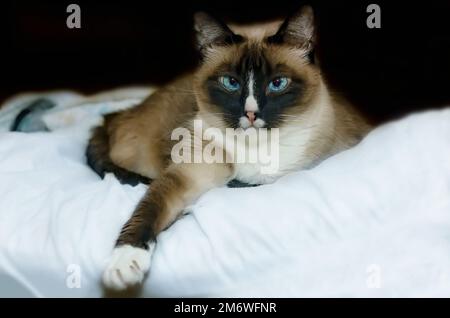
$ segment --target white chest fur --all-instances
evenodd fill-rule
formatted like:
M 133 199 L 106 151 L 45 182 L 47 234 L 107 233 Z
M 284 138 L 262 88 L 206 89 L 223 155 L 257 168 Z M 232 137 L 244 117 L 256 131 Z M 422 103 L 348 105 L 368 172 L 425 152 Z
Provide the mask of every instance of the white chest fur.
M 311 131 L 301 127 L 288 127 L 290 128 L 280 129 L 278 140 L 275 138 L 266 138 L 271 145 L 267 145 L 262 142 L 256 145 L 243 145 L 238 143 L 238 152 L 244 152 L 248 154 L 247 158 L 255 158 L 258 160 L 248 160 L 244 162 L 235 162 L 235 178 L 243 182 L 254 184 L 272 183 L 279 177 L 288 173 L 299 169 L 306 164 L 305 160 L 305 154 L 306 148 L 311 139 Z M 274 142 L 279 143 L 274 147 Z
M 234 178 L 246 183 L 255 184 L 263 184 L 273 182 L 280 177 L 290 172 L 299 170 L 310 164 L 315 156 L 310 153 L 312 143 L 320 142 L 322 136 L 326 135 L 334 125 L 334 111 L 326 88 L 323 84 L 315 102 L 309 106 L 308 110 L 297 116 L 293 115 L 285 115 L 282 127 L 277 130 L 278 138 L 274 137 L 271 130 L 248 128 L 255 131 L 257 142 L 247 142 L 252 138 L 239 140 L 234 134 L 230 137 L 234 140 L 229 140 L 229 136 L 225 133 L 225 149 L 228 154 L 233 154 L 233 161 L 235 169 Z M 209 119 L 204 127 L 208 128 L 215 127 Z M 266 136 L 261 139 L 260 130 L 266 130 Z M 197 119 L 201 120 L 202 116 L 198 115 Z M 224 147 L 221 143 L 219 147 Z
M 261 151 L 264 153 L 270 153 L 272 161 L 268 164 L 275 169 L 267 169 L 267 162 L 240 162 L 235 163 L 235 178 L 243 182 L 254 184 L 261 184 L 273 182 L 280 177 L 290 172 L 299 170 L 310 164 L 315 158 L 315 154 L 308 153 L 312 150 L 311 143 L 324 141 L 321 137 L 327 134 L 333 126 L 334 120 L 334 111 L 326 93 L 320 96 L 315 104 L 308 111 L 297 117 L 292 117 L 292 119 L 287 119 L 287 123 L 283 127 L 279 129 L 278 154 L 274 154 L 270 151 L 266 150 L 267 146 L 261 143 L 254 147 L 241 144 L 249 154 L 255 155 Z M 273 143 L 272 138 L 266 138 L 269 142 Z

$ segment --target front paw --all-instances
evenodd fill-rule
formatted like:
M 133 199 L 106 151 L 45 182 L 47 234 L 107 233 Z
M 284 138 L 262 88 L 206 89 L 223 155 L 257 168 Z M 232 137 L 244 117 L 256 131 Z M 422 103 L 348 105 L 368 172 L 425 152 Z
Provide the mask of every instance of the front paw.
M 149 244 L 148 250 L 128 245 L 124 245 L 117 247 L 113 250 L 112 256 L 106 269 L 103 275 L 103 282 L 106 288 L 116 290 L 124 290 L 130 287 L 140 284 L 143 280 L 150 267 L 152 253 L 154 248 L 154 244 Z

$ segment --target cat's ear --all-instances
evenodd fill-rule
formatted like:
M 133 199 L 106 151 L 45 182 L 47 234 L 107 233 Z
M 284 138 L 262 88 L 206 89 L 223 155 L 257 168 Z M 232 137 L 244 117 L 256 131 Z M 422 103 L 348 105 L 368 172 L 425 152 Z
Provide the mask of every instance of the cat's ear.
M 233 33 L 226 24 L 203 12 L 199 12 L 194 15 L 194 28 L 196 32 L 196 41 L 197 49 L 201 52 L 199 53 L 205 54 L 206 50 L 212 46 L 229 44 L 236 43 L 242 40 L 242 37 Z
M 285 43 L 302 48 L 309 52 L 314 48 L 316 38 L 315 29 L 314 14 L 313 9 L 309 6 L 304 6 L 296 13 L 285 20 L 277 32 L 274 36 L 269 37 L 269 42 L 281 43 Z

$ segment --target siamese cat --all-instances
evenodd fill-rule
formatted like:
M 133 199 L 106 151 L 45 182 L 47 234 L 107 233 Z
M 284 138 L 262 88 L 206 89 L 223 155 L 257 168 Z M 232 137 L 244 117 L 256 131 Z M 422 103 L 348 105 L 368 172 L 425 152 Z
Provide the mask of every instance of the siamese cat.
M 269 183 L 290 172 L 312 167 L 331 155 L 355 145 L 370 129 L 369 124 L 348 102 L 328 89 L 313 51 L 316 43 L 313 10 L 309 7 L 304 7 L 283 22 L 248 27 L 227 25 L 204 13 L 197 13 L 194 17 L 197 47 L 202 57 L 200 65 L 195 72 L 180 78 L 160 89 L 134 108 L 105 116 L 103 125 L 94 129 L 87 151 L 88 164 L 102 176 L 107 172 L 113 172 L 121 182 L 133 184 L 152 181 L 147 192 L 137 206 L 129 221 L 122 228 L 103 278 L 106 287 L 120 290 L 141 283 L 149 268 L 157 236 L 180 216 L 186 207 L 211 188 L 222 186 L 233 180 L 250 185 Z M 192 131 L 195 120 L 200 120 L 204 127 L 213 127 L 220 130 L 231 129 L 243 131 L 257 130 L 279 131 L 279 168 L 270 173 L 262 173 L 258 163 L 225 161 L 221 162 L 174 162 L 172 155 L 174 144 L 171 135 L 176 128 L 183 127 Z M 188 146 L 191 151 L 204 145 L 204 140 L 195 140 Z M 228 159 L 231 150 L 222 144 L 218 151 Z M 258 150 L 244 142 L 237 147 L 249 148 L 249 152 Z

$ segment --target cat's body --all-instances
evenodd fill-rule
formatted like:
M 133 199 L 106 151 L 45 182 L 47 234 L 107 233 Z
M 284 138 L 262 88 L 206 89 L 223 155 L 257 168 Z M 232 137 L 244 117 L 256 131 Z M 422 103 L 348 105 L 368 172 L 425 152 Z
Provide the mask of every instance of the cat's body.
M 104 282 L 109 287 L 121 289 L 140 282 L 150 265 L 150 258 L 157 234 L 172 223 L 190 203 L 207 190 L 225 184 L 233 179 L 250 184 L 270 183 L 289 172 L 311 167 L 333 154 L 356 144 L 369 130 L 369 125 L 345 100 L 329 91 L 318 67 L 311 55 L 315 37 L 311 10 L 307 8 L 282 24 L 259 32 L 236 28 L 234 33 L 226 26 L 203 14 L 196 17 L 198 47 L 204 58 L 202 64 L 194 74 L 187 75 L 160 89 L 140 105 L 132 109 L 107 116 L 103 126 L 96 128 L 87 151 L 89 164 L 99 173 L 112 171 L 123 181 L 132 183 L 153 179 L 149 190 L 120 234 L 111 262 L 104 275 Z M 261 143 L 253 144 L 242 140 L 231 148 L 228 143 L 212 142 L 226 162 L 174 162 L 172 150 L 178 141 L 171 140 L 172 132 L 178 128 L 185 128 L 191 132 L 195 132 L 195 121 L 201 121 L 203 131 L 213 127 L 225 135 L 227 127 L 243 133 L 249 131 L 257 132 L 267 128 L 267 135 L 279 134 L 277 168 L 269 173 L 261 173 L 264 165 L 260 162 L 238 162 L 229 155 L 237 148 L 257 156 Z M 191 152 L 208 144 L 194 135 L 189 145 Z

